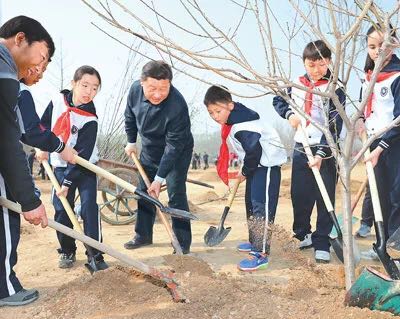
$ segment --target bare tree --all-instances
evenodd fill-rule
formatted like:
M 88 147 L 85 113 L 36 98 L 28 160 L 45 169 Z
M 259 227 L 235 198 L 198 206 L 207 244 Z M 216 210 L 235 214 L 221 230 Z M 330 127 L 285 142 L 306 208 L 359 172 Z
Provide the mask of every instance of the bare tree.
M 350 2 L 343 0 L 332 1 L 328 0 L 320 1 L 315 0 L 301 1 L 290 0 L 275 2 L 256 0 L 229 0 L 217 3 L 225 8 L 229 15 L 218 14 L 216 19 L 214 7 L 208 7 L 196 0 L 186 0 L 168 1 L 167 6 L 174 8 L 174 16 L 159 3 L 157 8 L 152 1 L 138 0 L 129 8 L 119 0 L 99 1 L 81 0 L 101 17 L 111 28 L 123 32 L 112 38 L 123 44 L 122 35 L 126 33 L 140 39 L 154 48 L 161 57 L 170 62 L 175 69 L 195 79 L 211 84 L 203 75 L 212 73 L 217 78 L 236 85 L 231 93 L 240 97 L 260 97 L 271 93 L 282 97 L 300 114 L 325 135 L 339 169 L 344 211 L 344 229 L 346 288 L 349 289 L 355 278 L 352 234 L 350 181 L 352 169 L 362 154 L 352 159 L 352 152 L 356 135 L 355 126 L 364 109 L 388 50 L 398 46 L 389 35 L 389 21 L 395 18 L 399 11 L 399 3 L 393 3 L 391 10 L 387 12 L 375 5 L 372 0 Z M 299 49 L 304 43 L 321 38 L 333 52 L 332 64 L 330 68 L 332 76 L 326 91 L 312 90 L 312 94 L 318 95 L 325 99 L 331 99 L 343 121 L 346 133 L 340 149 L 329 131 L 328 109 L 324 113 L 324 124 L 316 123 L 304 111 L 302 105 L 298 105 L 288 95 L 286 89 L 290 87 L 307 90 L 290 80 L 300 62 Z M 342 83 L 346 89 L 353 75 L 361 79 L 358 56 L 363 47 L 366 26 L 378 21 L 385 36 L 383 48 L 362 101 L 358 102 L 358 96 L 347 95 L 347 112 L 335 93 Z M 395 119 L 389 126 L 370 137 L 363 147 L 363 151 L 384 132 L 397 125 L 400 119 Z M 287 18 L 283 19 L 279 14 L 284 8 L 291 8 L 286 13 Z M 251 49 L 242 44 L 251 38 Z M 224 25 L 221 21 L 229 20 L 229 25 Z M 99 26 L 101 30 L 111 36 L 105 29 Z

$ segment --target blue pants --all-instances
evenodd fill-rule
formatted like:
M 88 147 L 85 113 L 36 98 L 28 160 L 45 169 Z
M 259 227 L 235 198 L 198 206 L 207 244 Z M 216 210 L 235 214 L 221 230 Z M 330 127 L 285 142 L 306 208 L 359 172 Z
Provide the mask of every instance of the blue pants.
M 386 239 L 392 235 L 400 226 L 400 140 L 391 143 L 390 148 L 381 153 L 379 160 L 374 169 L 376 178 L 379 195 L 384 222 Z M 375 148 L 379 141 L 377 141 L 371 146 L 371 150 Z
M 363 202 L 362 209 L 362 218 L 361 223 L 367 225 L 367 226 L 372 227 L 372 226 L 374 222 L 374 218 L 372 202 L 369 186 L 369 184 L 367 184 L 367 185 Z
M 186 185 L 187 173 L 190 165 L 192 154 L 192 149 L 188 148 L 183 150 L 179 159 L 175 164 L 167 176 L 166 181 L 169 200 L 168 205 L 170 207 L 189 211 L 189 209 L 186 192 Z M 142 199 L 138 199 L 138 210 L 135 228 L 136 235 L 135 236 L 139 241 L 152 242 L 153 232 L 153 225 L 155 220 L 156 210 L 155 206 Z M 183 251 L 190 251 L 190 247 L 192 239 L 190 222 L 191 221 L 172 217 L 172 228 Z M 147 165 L 143 162 L 143 166 L 150 180 L 153 181 L 157 171 L 156 167 Z M 138 189 L 145 191 L 148 189 L 141 177 Z M 142 153 L 141 155 L 141 162 L 142 160 Z
M 253 175 L 247 177 L 245 197 L 247 220 L 249 235 L 249 241 L 255 251 L 270 253 L 271 235 L 270 226 L 274 223 L 279 195 L 281 176 L 281 169 L 278 165 L 271 167 L 258 167 L 255 171 Z
M 20 238 L 20 214 L 17 213 L 0 206 L 0 299 L 10 296 L 20 291 L 22 287 L 13 269 L 17 262 L 17 249 Z M 6 188 L 3 177 L 0 174 L 0 195 L 12 200 L 11 195 Z
M 101 226 L 100 217 L 96 200 L 97 194 L 97 179 L 95 173 L 87 172 L 81 174 L 79 178 L 69 189 L 67 199 L 72 209 L 74 208 L 74 202 L 76 190 L 78 189 L 80 195 L 81 205 L 81 216 L 83 220 L 84 234 L 100 242 L 102 241 Z M 55 221 L 56 221 L 70 228 L 74 228 L 61 202 L 55 193 L 53 191 L 53 203 L 55 210 Z M 76 251 L 75 239 L 74 239 L 57 231 L 57 237 L 61 247 L 58 251 L 61 253 L 65 253 L 69 254 Z M 61 184 L 63 180 L 65 168 L 57 167 L 54 172 L 59 183 Z M 101 253 L 93 248 L 93 252 L 97 255 Z
M 332 229 L 333 223 L 329 216 L 320 192 L 311 169 L 309 168 L 307 157 L 301 144 L 296 143 L 293 155 L 293 160 L 291 180 L 291 193 L 294 216 L 293 229 L 295 239 L 303 240 L 307 234 L 311 233 L 311 225 L 310 223 L 312 211 L 316 202 L 317 205 L 317 218 L 316 229 L 312 234 L 312 242 L 315 250 L 329 251 L 330 246 L 329 239 L 329 235 Z M 334 158 L 323 159 L 320 171 L 321 175 L 333 206 L 335 202 L 335 190 L 337 179 L 337 173 Z M 313 154 L 315 154 L 317 147 L 311 147 Z

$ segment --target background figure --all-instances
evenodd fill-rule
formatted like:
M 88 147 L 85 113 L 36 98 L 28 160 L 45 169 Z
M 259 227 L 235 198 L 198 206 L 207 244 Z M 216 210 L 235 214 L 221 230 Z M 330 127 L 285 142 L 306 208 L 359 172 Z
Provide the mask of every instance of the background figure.
M 197 154 L 195 151 L 192 156 L 192 169 L 196 170 L 197 168 Z
M 36 153 L 35 149 L 31 149 L 31 150 L 28 156 L 27 155 L 28 166 L 30 170 L 31 175 L 33 176 L 34 175 L 33 172 L 33 165 L 35 158 Z
M 204 170 L 208 169 L 209 167 L 208 161 L 209 157 L 209 156 L 205 151 L 203 155 Z

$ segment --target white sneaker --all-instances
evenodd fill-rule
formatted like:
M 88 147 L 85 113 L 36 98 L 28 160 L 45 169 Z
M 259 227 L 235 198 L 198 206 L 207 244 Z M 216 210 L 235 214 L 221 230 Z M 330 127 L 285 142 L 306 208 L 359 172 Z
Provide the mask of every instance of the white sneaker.
M 307 234 L 303 240 L 301 241 L 300 241 L 299 245 L 299 249 L 301 250 L 309 248 L 313 247 L 312 246 L 312 241 L 311 234 Z
M 329 263 L 330 261 L 330 252 L 320 250 L 316 250 L 315 253 L 315 259 L 317 263 Z
M 370 260 L 374 260 L 379 261 L 379 258 L 375 251 L 371 248 L 370 250 L 361 252 L 361 258 L 363 259 Z

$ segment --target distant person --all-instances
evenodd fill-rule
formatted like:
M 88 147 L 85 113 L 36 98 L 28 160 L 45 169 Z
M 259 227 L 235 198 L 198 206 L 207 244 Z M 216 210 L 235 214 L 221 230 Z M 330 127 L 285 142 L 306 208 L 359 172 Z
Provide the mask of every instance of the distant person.
M 0 155 L 0 179 L 2 186 L 0 190 L 1 196 L 8 198 L 11 193 L 12 198 L 20 204 L 25 219 L 32 224 L 46 227 L 48 223 L 45 208 L 35 191 L 33 180 L 27 165 L 26 155 L 20 142 L 21 134 L 21 128 L 17 119 L 17 112 L 16 108 L 19 91 L 19 80 L 31 74 L 39 64 L 48 59 L 54 51 L 54 43 L 49 34 L 38 21 L 25 16 L 18 16 L 9 20 L 0 27 Z M 20 238 L 20 214 L 1 207 L 0 228 L 0 306 L 21 306 L 35 301 L 40 296 L 36 289 L 25 290 L 22 286 L 15 273 L 14 268 L 17 262 L 17 249 Z
M 127 135 L 128 143 L 125 149 L 127 155 L 131 156 L 132 151 L 136 153 L 136 144 L 138 133 L 142 138 L 142 150 L 140 154 L 140 160 L 152 184 L 148 189 L 141 178 L 140 180 L 139 189 L 147 192 L 158 199 L 162 183 L 166 181 L 170 208 L 171 207 L 188 211 L 189 209 L 186 191 L 186 179 L 192 156 L 194 142 L 192 134 L 188 107 L 184 98 L 177 88 L 172 85 L 173 74 L 170 66 L 163 61 L 150 61 L 144 65 L 140 80 L 133 83 L 128 96 L 125 114 L 125 128 Z M 152 244 L 153 240 L 153 227 L 155 219 L 156 209 L 154 205 L 150 204 L 143 199 L 139 199 L 134 238 L 123 245 L 127 249 L 134 249 Z M 172 227 L 184 254 L 189 254 L 192 238 L 190 221 L 172 217 Z
M 238 244 L 238 250 L 250 253 L 249 257 L 239 262 L 238 268 L 243 271 L 252 271 L 266 268 L 269 261 L 271 238 L 271 226 L 274 222 L 278 201 L 281 176 L 281 166 L 286 160 L 286 153 L 284 149 L 275 146 L 269 141 L 279 139 L 279 135 L 273 127 L 263 125 L 259 118 L 259 114 L 238 102 L 233 102 L 232 97 L 228 90 L 217 86 L 211 86 L 207 91 L 204 98 L 204 102 L 211 117 L 218 123 L 222 125 L 222 143 L 218 163 L 218 173 L 224 183 L 228 184 L 228 171 L 230 156 L 227 144 L 228 139 L 236 152 L 244 162 L 242 170 L 236 176 L 241 182 L 246 180 L 245 202 L 249 237 L 249 242 Z
M 192 156 L 192 170 L 196 170 L 197 168 L 197 154 L 195 151 Z
M 273 105 L 280 116 L 288 121 L 291 126 L 297 130 L 300 124 L 306 132 L 313 155 L 313 160 L 309 162 L 303 146 L 304 137 L 302 131 L 297 131 L 294 137 L 296 143 L 294 147 L 291 181 L 291 194 L 294 217 L 293 227 L 294 237 L 300 241 L 298 249 L 304 249 L 314 247 L 314 255 L 317 263 L 330 263 L 330 244 L 329 235 L 332 229 L 333 223 L 329 215 L 312 171 L 312 167 L 317 168 L 320 172 L 333 206 L 335 202 L 335 191 L 337 180 L 336 160 L 333 156 L 325 135 L 318 129 L 291 107 L 283 97 L 276 96 L 273 101 Z M 304 89 L 294 87 L 290 89 L 291 97 L 300 108 L 312 118 L 312 120 L 321 125 L 325 125 L 323 112 L 329 115 L 329 127 L 333 141 L 338 142 L 343 122 L 332 100 L 326 101 L 319 96 L 315 96 L 307 91 L 311 89 L 326 91 L 332 77 L 329 68 L 331 61 L 331 51 L 323 41 L 318 40 L 307 44 L 303 52 L 303 62 L 307 74 L 298 78 L 295 83 Z M 317 218 L 315 231 L 311 233 L 311 216 L 315 203 L 317 207 Z M 335 92 L 340 103 L 345 105 L 346 97 L 342 87 L 338 87 Z
M 203 155 L 204 170 L 208 169 L 209 167 L 209 162 L 208 164 L 209 156 L 205 151 Z
M 36 153 L 35 149 L 31 149 L 31 150 L 28 156 L 27 155 L 28 166 L 31 174 L 33 177 L 33 166 L 36 154 Z
M 197 168 L 200 169 L 201 169 L 201 156 L 200 152 L 196 154 L 197 156 L 196 155 L 197 164 Z
M 96 144 L 98 129 L 98 122 L 95 105 L 93 101 L 101 86 L 101 78 L 99 72 L 91 66 L 83 65 L 76 70 L 73 76 L 72 85 L 72 90 L 63 90 L 51 100 L 41 119 L 41 123 L 45 128 L 50 130 L 67 145 L 74 148 L 81 158 L 95 164 L 98 160 L 98 152 Z M 81 200 L 81 214 L 83 221 L 84 234 L 101 243 L 102 239 L 101 221 L 97 201 L 97 178 L 96 174 L 78 165 L 66 162 L 58 152 L 52 152 L 50 157 L 56 178 L 61 186 L 61 190 L 52 196 L 53 204 L 55 211 L 55 221 L 73 229 L 73 225 L 59 197 L 66 197 L 72 209 L 74 209 L 75 194 L 78 189 Z M 60 232 L 56 232 L 60 247 L 58 248 L 59 258 L 58 264 L 59 268 L 72 268 L 76 260 L 76 244 L 74 239 Z M 90 255 L 86 252 L 89 264 L 94 261 L 97 270 L 103 270 L 109 267 L 104 260 L 103 253 L 93 248 L 94 255 Z

